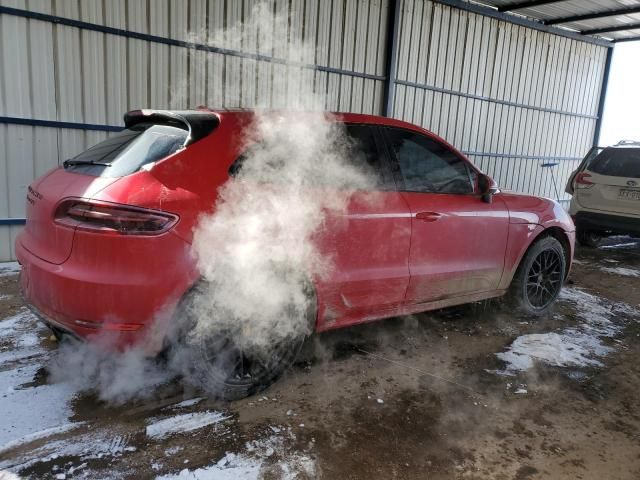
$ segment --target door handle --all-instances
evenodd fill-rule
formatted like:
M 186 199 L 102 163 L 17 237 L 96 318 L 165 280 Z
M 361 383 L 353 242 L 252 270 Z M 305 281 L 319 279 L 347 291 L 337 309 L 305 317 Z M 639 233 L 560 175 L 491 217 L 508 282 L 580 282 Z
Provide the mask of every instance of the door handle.
M 417 221 L 418 220 L 425 222 L 434 222 L 440 219 L 443 216 L 439 213 L 435 212 L 418 212 L 415 217 Z

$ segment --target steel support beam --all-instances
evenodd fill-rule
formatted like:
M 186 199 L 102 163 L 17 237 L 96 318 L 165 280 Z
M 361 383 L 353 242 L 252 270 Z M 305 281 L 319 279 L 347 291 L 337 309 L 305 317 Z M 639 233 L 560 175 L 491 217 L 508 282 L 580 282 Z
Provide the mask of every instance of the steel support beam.
M 622 38 L 614 40 L 614 43 L 622 43 L 627 42 L 640 41 L 640 36 L 636 36 L 634 37 Z
M 531 1 L 520 2 L 507 4 L 502 6 L 498 7 L 498 11 L 501 12 L 513 11 L 515 10 L 529 8 L 548 4 L 557 3 L 564 0 L 529 0 Z
M 96 131 L 118 132 L 122 130 L 125 126 L 119 126 L 99 124 L 92 124 L 75 122 L 71 122 L 52 120 L 34 119 L 30 118 L 16 117 L 0 116 L 0 124 L 8 124 L 56 128 L 74 129 Z
M 607 27 L 592 29 L 584 30 L 579 33 L 586 35 L 592 35 L 605 33 L 622 31 L 640 29 L 640 23 L 632 23 L 630 24 L 626 24 Z
M 640 13 L 640 6 L 633 6 L 635 7 L 630 7 L 613 10 L 609 10 L 577 15 L 553 18 L 544 20 L 541 22 L 546 25 L 552 25 L 582 21 L 629 14 Z
M 560 36 L 601 46 L 612 47 L 612 42 L 601 38 L 584 36 L 577 32 L 574 32 L 566 29 L 544 25 L 540 21 L 535 21 L 525 17 L 504 12 L 500 12 L 494 8 L 490 8 L 482 5 L 461 0 L 432 0 L 437 3 L 499 20 Z
M 614 47 L 610 47 L 607 51 L 602 83 L 599 100 L 597 118 L 594 131 L 594 135 L 592 145 L 597 147 L 601 131 L 605 103 L 608 87 L 610 71 Z
M 23 225 L 26 223 L 26 219 L 22 218 L 0 218 L 0 226 L 8 226 Z
M 387 32 L 385 58 L 385 78 L 382 115 L 388 117 L 393 116 L 393 110 L 395 91 L 398 44 L 401 0 L 390 0 L 388 11 L 387 26 Z

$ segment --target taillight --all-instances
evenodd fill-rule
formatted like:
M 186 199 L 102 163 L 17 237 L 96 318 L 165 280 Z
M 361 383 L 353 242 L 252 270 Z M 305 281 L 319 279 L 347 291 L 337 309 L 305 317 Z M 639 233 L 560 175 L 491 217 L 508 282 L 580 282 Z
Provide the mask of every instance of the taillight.
M 58 224 L 72 228 L 104 233 L 115 233 L 129 235 L 157 235 L 165 232 L 177 223 L 179 217 L 169 213 L 129 206 L 93 201 L 70 199 L 61 202 L 56 211 L 54 221 Z
M 582 172 L 575 176 L 575 184 L 577 188 L 589 188 L 595 184 L 589 180 L 592 177 L 590 173 L 586 172 Z

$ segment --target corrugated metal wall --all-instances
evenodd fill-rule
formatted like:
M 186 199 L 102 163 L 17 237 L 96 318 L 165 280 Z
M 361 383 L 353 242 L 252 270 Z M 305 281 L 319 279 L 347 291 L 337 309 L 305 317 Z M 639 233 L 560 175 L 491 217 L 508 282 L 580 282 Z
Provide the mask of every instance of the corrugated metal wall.
M 397 83 L 393 116 L 422 126 L 437 133 L 462 150 L 482 169 L 496 180 L 501 187 L 554 198 L 567 199 L 564 189 L 568 177 L 591 146 L 593 141 L 607 48 L 539 31 L 425 0 L 403 0 L 401 10 L 401 25 L 398 49 Z
M 313 48 L 310 56 L 296 57 L 299 52 L 288 48 L 286 42 L 258 41 L 259 30 L 225 39 L 215 33 L 247 19 L 257 0 L 0 0 L 0 6 L 21 10 L 0 12 L 0 220 L 23 217 L 26 186 L 37 176 L 98 141 L 122 125 L 122 113 L 133 108 L 186 108 L 204 104 L 214 107 L 250 107 L 259 103 L 279 107 L 287 105 L 286 84 L 272 80 L 296 71 L 300 82 L 312 82 L 317 90 L 326 94 L 325 109 L 381 114 L 383 110 L 388 19 L 392 11 L 389 0 L 267 0 L 268 17 L 283 13 L 290 19 L 283 24 L 272 21 L 274 38 L 301 38 Z M 394 116 L 425 126 L 470 153 L 472 160 L 506 187 L 555 197 L 550 172 L 554 169 L 560 193 L 568 173 L 592 142 L 606 48 L 534 30 L 423 0 L 404 0 L 400 2 Z M 13 258 L 13 241 L 20 225 L 0 225 L 0 260 Z M 542 169 L 541 164 L 554 161 L 560 166 Z

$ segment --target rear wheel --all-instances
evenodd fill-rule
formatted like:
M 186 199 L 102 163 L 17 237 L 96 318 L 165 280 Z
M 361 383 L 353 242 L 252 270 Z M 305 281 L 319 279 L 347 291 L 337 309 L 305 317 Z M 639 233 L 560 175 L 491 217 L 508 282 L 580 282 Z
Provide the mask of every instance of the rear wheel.
M 566 274 L 566 261 L 564 249 L 558 240 L 552 237 L 544 237 L 533 244 L 526 253 L 513 279 L 509 294 L 512 302 L 521 312 L 532 315 L 540 315 L 547 311 L 559 295 Z
M 309 303 L 310 307 L 306 313 L 306 318 L 299 318 L 301 328 L 295 328 L 286 335 L 272 334 L 267 342 L 256 345 L 251 336 L 256 334 L 250 327 L 234 324 L 218 328 L 208 328 L 206 332 L 198 332 L 196 326 L 198 319 L 194 317 L 196 311 L 202 311 L 193 307 L 199 296 L 205 294 L 206 284 L 200 283 L 184 299 L 179 310 L 180 322 L 184 325 L 172 360 L 178 362 L 188 381 L 206 391 L 209 395 L 226 400 L 237 400 L 257 393 L 265 389 L 277 380 L 294 362 L 304 342 L 311 331 L 315 309 L 315 301 Z M 261 335 L 267 330 L 261 329 Z M 297 311 L 291 307 L 290 312 Z
M 576 238 L 578 242 L 581 246 L 595 248 L 599 246 L 602 242 L 603 236 L 595 232 L 582 229 L 578 228 L 576 234 Z

